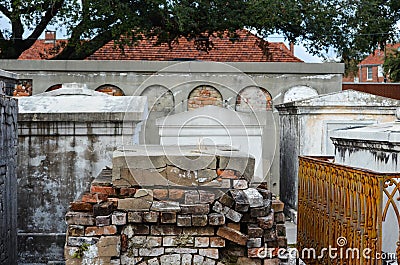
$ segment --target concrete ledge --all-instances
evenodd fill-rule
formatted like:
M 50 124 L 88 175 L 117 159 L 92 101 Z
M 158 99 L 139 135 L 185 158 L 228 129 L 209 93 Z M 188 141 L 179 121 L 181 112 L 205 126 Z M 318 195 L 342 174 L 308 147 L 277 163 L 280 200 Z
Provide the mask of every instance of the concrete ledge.
M 6 71 L 0 69 L 0 77 L 12 79 L 17 79 L 18 77 L 19 76 L 15 73 L 10 72 Z
M 344 74 L 344 64 L 336 63 L 248 63 L 244 62 L 238 63 L 220 63 L 220 68 L 216 62 L 200 62 L 196 61 L 192 62 L 156 61 L 114 61 L 110 60 L 104 61 L 89 61 L 83 60 L 79 61 L 63 60 L 53 60 L 49 61 L 43 60 L 29 60 L 27 64 L 26 60 L 0 60 L 3 69 L 10 71 L 33 71 L 37 72 L 41 71 L 78 72 L 156 72 L 162 70 L 165 72 L 189 72 L 196 73 L 225 72 L 223 73 L 231 72 L 235 73 L 240 72 L 249 73 L 294 74 Z M 173 65 L 175 66 L 165 70 L 162 69 Z M 231 69 L 227 69 L 226 65 L 229 65 Z M 182 63 L 182 67 L 178 66 Z M 212 65 L 212 67 L 207 66 Z

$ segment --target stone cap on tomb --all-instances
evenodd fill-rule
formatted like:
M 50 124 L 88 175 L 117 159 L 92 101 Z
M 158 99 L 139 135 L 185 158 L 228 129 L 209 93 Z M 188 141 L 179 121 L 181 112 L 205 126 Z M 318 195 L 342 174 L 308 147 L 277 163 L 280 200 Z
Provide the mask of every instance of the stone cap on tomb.
M 354 128 L 335 130 L 337 131 L 332 132 L 332 138 L 336 143 L 338 140 L 347 141 L 355 141 L 380 142 L 394 145 L 398 146 L 400 151 L 400 122 L 399 120 L 387 123 L 382 123 L 360 127 Z
M 297 110 L 296 113 L 307 112 L 311 110 L 316 111 L 314 110 L 332 109 L 336 113 L 347 112 L 349 111 L 354 112 L 355 109 L 366 109 L 372 113 L 390 109 L 394 111 L 400 103 L 399 100 L 383 97 L 353 90 L 347 90 L 343 91 L 320 95 L 302 100 L 275 105 L 276 108 L 281 112 L 286 110 L 290 111 Z
M 29 97 L 24 97 L 19 99 L 19 119 L 27 121 L 83 121 L 122 121 L 141 121 L 145 119 L 147 115 L 147 101 L 146 97 L 136 96 L 127 96 L 115 97 L 87 89 L 85 84 L 65 84 L 63 88 Z
M 143 187 L 166 186 L 184 186 L 195 187 L 209 185 L 213 187 L 220 188 L 224 183 L 216 181 L 222 174 L 229 172 L 233 178 L 244 178 L 248 180 L 253 179 L 255 159 L 249 155 L 225 146 L 170 146 L 148 145 L 136 145 L 138 146 L 125 147 L 121 150 L 115 151 L 113 155 L 113 167 L 112 174 L 113 186 L 120 187 L 132 187 L 139 186 Z M 226 183 L 226 188 L 230 188 L 230 183 Z

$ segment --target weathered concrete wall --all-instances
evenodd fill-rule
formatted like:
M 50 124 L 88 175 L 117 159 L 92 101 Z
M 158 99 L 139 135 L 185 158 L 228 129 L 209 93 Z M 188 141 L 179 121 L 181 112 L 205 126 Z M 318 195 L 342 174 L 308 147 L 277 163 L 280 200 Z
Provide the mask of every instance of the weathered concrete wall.
M 314 156 L 325 155 L 334 155 L 334 147 L 330 137 L 334 130 L 344 128 L 374 124 L 381 122 L 393 121 L 395 118 L 394 114 L 399 103 L 399 101 L 355 91 L 348 90 L 346 91 L 299 101 L 283 104 L 276 106 L 279 111 L 280 119 L 280 194 L 282 201 L 290 207 L 297 208 L 297 197 L 298 155 Z
M 105 84 L 112 84 L 122 89 L 126 95 L 139 95 L 148 87 L 154 85 L 162 85 L 174 92 L 175 101 L 178 105 L 182 100 L 186 101 L 191 91 L 199 85 L 210 85 L 219 90 L 222 95 L 223 100 L 235 97 L 240 91 L 249 86 L 257 85 L 264 88 L 271 94 L 274 104 L 282 103 L 285 92 L 296 86 L 305 86 L 313 88 L 320 94 L 332 92 L 341 90 L 341 82 L 344 65 L 335 63 L 319 64 L 297 63 L 231 63 L 227 64 L 208 62 L 187 62 L 183 63 L 175 62 L 129 61 L 31 61 L 27 65 L 26 61 L 10 60 L 0 60 L 3 69 L 18 73 L 22 79 L 33 79 L 33 94 L 43 93 L 50 85 L 73 82 L 86 83 L 89 89 L 94 89 Z M 249 76 L 251 80 L 245 80 L 244 75 Z M 236 100 L 232 100 L 229 104 L 234 104 Z
M 17 104 L 17 100 L 4 96 L 0 96 L 0 173 L 0 264 L 16 264 L 17 260 L 17 188 L 16 165 L 17 137 L 17 115 L 18 109 Z
M 18 150 L 18 179 L 19 183 L 18 192 L 18 246 L 20 263 L 46 263 L 52 261 L 62 261 L 66 227 L 64 217 L 70 201 L 75 200 L 85 191 L 89 188 L 91 180 L 106 166 L 111 166 L 112 152 L 120 145 L 133 144 L 138 142 L 138 123 L 145 118 L 147 111 L 146 99 L 142 97 L 114 97 L 91 91 L 92 95 L 88 95 L 83 88 L 80 95 L 70 95 L 76 91 L 60 89 L 49 93 L 54 96 L 43 95 L 20 99 Z

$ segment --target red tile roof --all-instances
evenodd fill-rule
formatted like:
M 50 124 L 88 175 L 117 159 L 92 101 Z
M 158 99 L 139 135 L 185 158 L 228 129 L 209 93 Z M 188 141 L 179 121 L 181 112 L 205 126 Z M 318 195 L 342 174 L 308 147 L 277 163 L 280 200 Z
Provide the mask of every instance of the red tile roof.
M 67 44 L 67 40 L 56 40 L 54 44 L 54 42 L 46 42 L 45 40 L 41 39 L 42 40 L 37 40 L 32 47 L 22 53 L 18 59 L 23 60 L 36 60 L 47 59 L 51 58 L 61 51 L 62 47 Z
M 360 65 L 378 65 L 383 64 L 385 55 L 383 50 L 378 49 L 368 56 L 363 60 L 360 63 Z M 389 52 L 394 49 L 398 49 L 400 47 L 400 43 L 396 43 L 398 44 L 388 44 L 386 47 L 386 52 Z
M 180 38 L 177 43 L 172 44 L 172 49 L 169 48 L 167 44 L 155 45 L 156 40 L 141 40 L 134 46 L 126 46 L 123 53 L 115 46 L 112 40 L 86 59 L 88 60 L 144 60 L 159 61 L 187 59 L 206 61 L 233 62 L 303 62 L 302 60 L 294 56 L 284 43 L 280 42 L 269 42 L 268 51 L 268 57 L 263 51 L 259 44 L 261 39 L 245 30 L 237 31 L 239 37 L 234 42 L 227 37 L 219 38 L 211 38 L 214 46 L 208 53 L 204 51 L 197 50 L 193 40 L 189 41 L 185 38 Z M 21 55 L 18 59 L 45 59 L 43 50 L 51 48 L 48 44 L 44 44 L 44 40 L 38 40 L 35 45 Z

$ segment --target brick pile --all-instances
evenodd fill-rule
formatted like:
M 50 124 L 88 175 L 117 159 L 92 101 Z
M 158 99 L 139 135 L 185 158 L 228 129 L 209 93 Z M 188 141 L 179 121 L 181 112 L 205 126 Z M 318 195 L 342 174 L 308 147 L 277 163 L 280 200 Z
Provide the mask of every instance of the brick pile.
M 210 186 L 179 186 L 169 182 L 170 186 L 141 186 L 137 183 L 126 185 L 116 185 L 121 180 L 115 182 L 115 170 L 103 170 L 102 174 L 93 181 L 90 192 L 83 195 L 81 199 L 70 204 L 70 211 L 65 215 L 68 226 L 65 250 L 66 264 L 154 264 L 168 265 L 189 264 L 243 264 L 250 265 L 285 264 L 285 258 L 278 255 L 278 249 L 287 247 L 286 233 L 284 224 L 283 203 L 273 198 L 272 193 L 263 187 L 250 187 L 249 182 L 240 171 L 217 168 L 217 182 L 229 183 L 226 188 Z M 124 165 L 117 171 L 122 174 Z

